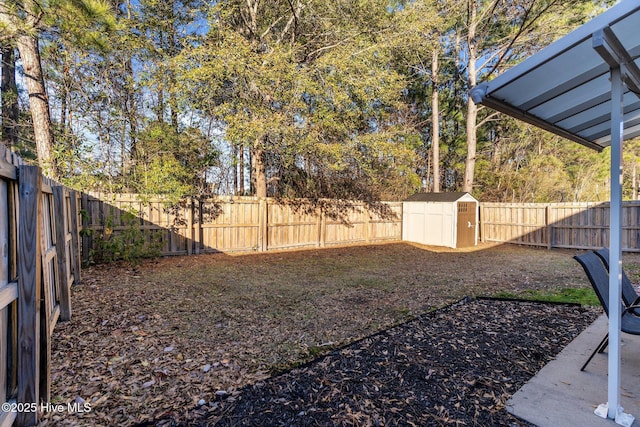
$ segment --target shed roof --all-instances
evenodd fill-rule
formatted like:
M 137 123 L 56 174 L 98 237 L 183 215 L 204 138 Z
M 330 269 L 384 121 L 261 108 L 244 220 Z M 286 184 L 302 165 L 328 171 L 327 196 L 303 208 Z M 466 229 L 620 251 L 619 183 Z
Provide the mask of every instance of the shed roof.
M 431 192 L 420 192 L 412 195 L 404 200 L 411 202 L 455 202 L 461 199 L 476 200 L 467 192 L 437 192 L 439 193 Z

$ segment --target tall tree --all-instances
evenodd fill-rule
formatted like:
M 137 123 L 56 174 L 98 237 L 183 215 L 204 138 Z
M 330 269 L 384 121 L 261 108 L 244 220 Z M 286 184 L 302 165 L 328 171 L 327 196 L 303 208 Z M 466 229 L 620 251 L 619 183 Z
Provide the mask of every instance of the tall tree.
M 331 194 L 335 197 L 347 197 L 349 193 L 365 197 L 366 189 L 385 187 L 376 180 L 386 181 L 396 174 L 412 180 L 411 168 L 404 169 L 415 134 L 401 121 L 403 104 L 399 103 L 404 82 L 401 76 L 388 68 L 389 48 L 383 41 L 390 34 L 390 17 L 385 1 L 373 0 L 358 3 L 325 1 L 305 2 L 300 0 L 266 3 L 250 0 L 220 2 L 214 10 L 213 21 L 207 42 L 184 54 L 182 79 L 203 113 L 212 115 L 224 125 L 225 137 L 240 147 L 248 147 L 251 160 L 251 176 L 258 196 L 275 195 L 294 195 L 315 198 Z
M 407 75 L 408 81 L 407 100 L 421 118 L 419 125 L 422 129 L 424 143 L 418 153 L 422 159 L 422 177 L 426 188 L 436 192 L 442 189 L 442 172 L 448 168 L 441 168 L 441 139 L 443 114 L 440 108 L 441 89 L 449 85 L 447 72 L 455 55 L 450 47 L 443 44 L 449 33 L 457 15 L 457 4 L 453 2 L 440 2 L 433 0 L 415 0 L 402 3 L 402 7 L 396 14 L 399 28 L 396 32 L 399 36 L 394 48 L 397 53 L 399 62 Z M 441 62 L 446 66 L 441 69 Z
M 33 0 L 2 0 L 0 4 L 0 26 L 8 36 L 14 40 L 20 55 L 26 87 L 29 98 L 29 107 L 31 114 L 34 139 L 39 163 L 45 173 L 55 179 L 60 179 L 58 163 L 55 154 L 54 132 L 49 105 L 49 97 L 46 89 L 40 49 L 40 37 L 43 29 L 53 26 L 57 22 L 71 21 L 84 15 L 96 18 L 98 12 L 108 9 L 100 0 L 63 0 L 48 2 L 40 2 Z M 83 28 L 78 28 L 77 33 L 83 32 Z
M 433 167 L 433 192 L 440 192 L 440 149 L 440 120 L 439 97 L 439 91 L 438 87 L 439 81 L 439 49 L 433 49 L 432 56 L 431 76 L 432 84 L 432 95 L 431 99 L 432 105 L 432 147 Z
M 58 180 L 58 170 L 53 152 L 54 148 L 54 138 L 46 90 L 44 80 L 38 40 L 38 29 L 42 16 L 43 10 L 38 2 L 31 0 L 25 0 L 19 4 L 12 4 L 6 1 L 0 2 L 0 22 L 7 32 L 14 37 L 23 67 L 26 86 L 29 97 L 29 103 L 33 125 L 34 136 L 39 163 L 45 173 Z
M 469 90 L 482 80 L 488 79 L 503 68 L 506 63 L 520 60 L 587 19 L 604 2 L 594 2 L 590 0 L 573 0 L 569 1 L 557 0 L 519 0 L 515 1 L 493 0 L 466 0 L 466 14 L 462 17 L 466 35 L 466 82 Z M 479 123 L 478 118 L 479 109 L 470 97 L 466 95 L 466 127 L 467 151 L 462 191 L 473 192 L 478 137 L 477 129 L 493 117 L 484 117 Z
M 15 72 L 15 49 L 7 40 L 4 44 L 0 44 L 0 54 L 2 58 L 2 67 L 1 69 L 2 79 L 0 87 L 1 107 L 1 115 L 2 125 L 0 133 L 0 142 L 6 146 L 11 147 L 18 144 L 18 126 L 19 116 L 18 95 Z

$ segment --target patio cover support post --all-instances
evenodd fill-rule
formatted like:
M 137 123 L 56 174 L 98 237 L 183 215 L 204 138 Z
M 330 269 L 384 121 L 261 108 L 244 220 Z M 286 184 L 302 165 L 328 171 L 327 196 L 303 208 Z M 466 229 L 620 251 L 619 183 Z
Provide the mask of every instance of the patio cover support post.
M 608 395 L 607 418 L 615 419 L 616 423 L 623 425 L 631 425 L 633 419 L 632 415 L 624 414 L 620 405 L 621 351 L 620 339 L 621 331 L 622 246 L 622 154 L 624 130 L 624 84 L 637 95 L 640 91 L 640 71 L 629 54 L 608 25 L 592 34 L 593 48 L 610 67 L 611 83 L 611 154 L 610 230 L 610 240 L 609 313 Z
M 471 94 L 474 101 L 599 151 L 611 144 L 610 263 L 609 289 L 610 293 L 608 379 L 608 405 L 600 405 L 596 411 L 599 416 L 616 419 L 616 423 L 630 427 L 634 418 L 620 410 L 620 382 L 621 270 L 622 245 L 621 158 L 623 137 L 632 138 L 640 136 L 640 62 L 640 37 L 636 27 L 640 17 L 640 2 L 636 0 L 621 0 L 617 4 L 538 53 L 493 79 L 473 88 Z M 610 82 L 605 78 L 610 71 Z
M 623 139 L 622 103 L 623 87 L 620 67 L 611 68 L 611 96 L 612 100 L 611 121 L 611 161 L 610 172 L 611 176 L 610 207 L 610 250 L 609 303 L 610 310 L 609 315 L 609 343 L 608 366 L 608 418 L 615 419 L 618 415 L 620 404 L 620 366 L 621 362 L 620 347 L 621 299 L 621 256 L 622 252 L 621 243 L 622 195 L 622 164 L 621 160 Z

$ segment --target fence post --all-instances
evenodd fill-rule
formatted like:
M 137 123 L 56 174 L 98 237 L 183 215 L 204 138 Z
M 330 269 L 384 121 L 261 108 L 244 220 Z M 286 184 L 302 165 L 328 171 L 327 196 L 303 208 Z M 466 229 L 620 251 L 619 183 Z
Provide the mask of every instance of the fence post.
M 88 208 L 88 196 L 86 193 L 82 193 L 81 202 L 81 209 L 84 213 L 82 216 L 82 227 L 84 231 L 82 237 L 82 259 L 85 263 L 89 263 L 90 253 L 93 244 L 92 239 L 90 235 L 91 231 L 89 227 L 89 218 L 90 212 Z
M 9 254 L 8 252 L 10 235 L 9 222 L 10 215 L 9 211 L 13 205 L 8 198 L 8 182 L 0 179 L 0 199 L 2 203 L 6 203 L 6 209 L 0 208 L 0 288 L 7 286 L 9 282 Z M 9 309 L 5 303 L 0 303 L 0 341 L 2 345 L 0 348 L 0 403 L 6 402 L 7 368 L 7 357 L 11 350 L 6 349 L 12 347 L 12 343 L 9 343 L 7 335 Z M 0 147 L 0 168 L 3 166 L 2 151 Z
M 81 253 L 79 239 L 79 233 L 80 231 L 78 225 L 77 193 L 73 190 L 69 190 L 69 206 L 71 241 L 71 260 L 74 279 L 74 282 L 77 286 L 81 280 Z
M 26 404 L 39 403 L 40 327 L 41 259 L 40 237 L 42 208 L 41 193 L 41 170 L 36 166 L 25 166 L 19 166 L 19 214 L 18 281 L 18 361 L 18 383 L 17 402 Z M 19 425 L 35 425 L 37 421 L 37 412 L 22 411 L 18 414 L 17 421 Z
M 548 250 L 552 249 L 553 245 L 552 226 L 550 218 L 550 211 L 551 207 L 547 204 L 545 207 L 545 226 L 547 238 L 547 248 Z
M 61 320 L 70 320 L 71 316 L 71 305 L 70 290 L 69 273 L 67 269 L 67 247 L 66 243 L 67 229 L 66 225 L 68 214 L 66 203 L 66 196 L 65 188 L 61 186 L 55 186 L 52 188 L 54 201 L 54 206 L 55 240 L 58 275 L 60 282 L 59 290 L 60 292 L 60 316 Z
M 483 241 L 482 238 L 483 233 L 482 226 L 482 222 L 481 218 L 482 210 L 481 202 L 476 203 L 476 221 L 477 219 L 476 228 L 476 242 L 478 243 Z
M 371 238 L 370 235 L 372 234 L 370 229 L 371 225 L 371 220 L 370 211 L 368 207 L 364 205 L 363 204 L 363 208 L 365 217 L 365 243 L 369 243 Z
M 317 222 L 316 220 L 317 231 L 316 235 L 317 239 L 316 247 L 321 247 L 321 240 L 322 230 L 321 232 L 322 224 L 322 209 L 319 207 L 317 207 L 316 210 Z
M 197 226 L 194 231 L 195 251 L 195 255 L 200 254 L 201 246 L 201 237 L 203 234 L 203 225 L 202 204 L 203 204 L 201 199 L 197 199 L 193 209 L 194 209 L 194 214 L 193 218 L 196 220 Z
M 266 198 L 259 198 L 259 213 L 258 217 L 259 221 L 258 232 L 258 250 L 263 252 L 268 250 L 268 220 L 268 202 Z
M 319 240 L 321 249 L 322 248 L 324 248 L 326 244 L 326 215 L 325 211 L 321 208 L 320 215 L 320 233 Z
M 194 237 L 193 217 L 194 219 L 193 211 L 194 207 L 193 206 L 193 198 L 189 198 L 187 204 L 187 237 L 186 235 L 187 241 L 186 245 L 187 247 L 187 255 L 193 255 Z

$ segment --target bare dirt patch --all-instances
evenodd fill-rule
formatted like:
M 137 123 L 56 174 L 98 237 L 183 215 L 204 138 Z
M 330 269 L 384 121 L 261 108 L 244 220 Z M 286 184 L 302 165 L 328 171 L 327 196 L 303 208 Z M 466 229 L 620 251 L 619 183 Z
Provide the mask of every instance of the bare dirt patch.
M 82 285 L 72 289 L 73 317 L 70 322 L 59 323 L 53 335 L 52 400 L 63 403 L 84 400 L 92 405 L 92 412 L 83 415 L 45 414 L 42 425 L 132 425 L 137 423 L 184 422 L 195 416 L 192 408 L 205 401 L 207 410 L 216 411 L 208 402 L 235 400 L 246 387 L 343 346 L 470 295 L 492 295 L 501 291 L 518 292 L 531 289 L 550 289 L 589 286 L 579 266 L 570 258 L 577 251 L 533 249 L 509 245 L 482 246 L 473 251 L 446 250 L 402 244 L 384 245 L 234 256 L 222 254 L 154 259 L 134 268 L 110 265 L 84 270 Z M 629 255 L 632 279 L 639 258 Z

